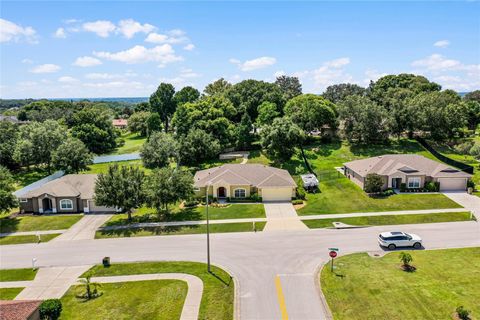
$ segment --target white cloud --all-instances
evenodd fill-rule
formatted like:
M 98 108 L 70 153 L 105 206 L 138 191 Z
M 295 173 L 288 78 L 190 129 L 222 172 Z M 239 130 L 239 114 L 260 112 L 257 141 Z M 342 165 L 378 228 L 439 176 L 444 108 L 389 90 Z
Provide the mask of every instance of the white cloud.
M 32 64 L 33 62 L 33 60 L 26 58 L 21 61 L 23 64 Z
M 153 32 L 149 34 L 148 35 L 145 40 L 146 42 L 158 44 L 175 44 L 184 43 L 190 40 L 185 36 L 186 34 L 184 31 L 177 29 L 168 31 L 164 34 L 162 34 Z
M 89 22 L 83 23 L 82 27 L 84 31 L 92 32 L 96 34 L 101 37 L 105 38 L 109 36 L 110 34 L 116 30 L 116 26 L 110 21 L 106 20 L 97 20 L 99 21 Z
M 273 78 L 275 78 L 286 75 L 285 71 L 281 70 L 277 71 L 276 71 L 273 76 L 275 77 Z
M 156 29 L 155 28 L 154 26 L 146 23 L 142 25 L 142 24 L 132 19 L 128 19 L 126 20 L 121 20 L 118 25 L 117 31 L 122 34 L 128 39 L 132 38 L 135 34 L 140 32 L 144 33 L 148 33 Z
M 100 73 L 89 73 L 85 75 L 85 78 L 93 80 L 97 80 L 116 79 L 125 79 L 140 76 L 136 73 L 132 72 L 125 72 L 127 73 L 120 74 Z
M 53 64 L 42 64 L 44 65 L 39 65 L 31 69 L 30 70 L 31 73 L 35 73 L 39 74 L 46 73 L 53 73 L 58 72 L 61 68 L 60 66 Z
M 58 82 L 65 83 L 71 83 L 78 82 L 79 80 L 70 76 L 63 76 L 59 78 L 58 77 Z
M 447 40 L 440 40 L 434 43 L 434 45 L 435 47 L 444 48 L 448 47 L 450 44 L 451 43 Z
M 443 56 L 439 54 L 433 54 L 423 59 L 413 61 L 411 65 L 414 67 L 424 68 L 433 71 L 451 70 L 460 68 L 461 64 L 458 60 L 448 59 Z
M 328 68 L 340 68 L 350 63 L 350 59 L 346 57 L 342 57 L 344 58 L 341 58 L 325 62 L 323 66 L 327 67 Z
M 156 62 L 160 63 L 160 66 L 170 63 L 183 60 L 183 58 L 179 56 L 175 55 L 175 52 L 171 45 L 167 44 L 166 44 L 149 48 L 139 45 L 137 45 L 129 49 L 123 51 L 115 52 L 107 52 L 103 51 L 99 52 L 94 52 L 94 55 L 100 58 L 132 64 L 138 63 L 149 62 Z
M 67 36 L 64 28 L 63 27 L 59 27 L 61 28 L 58 28 L 54 34 L 54 37 L 57 38 L 66 38 L 66 36 Z
M 191 51 L 195 49 L 195 45 L 191 44 L 189 44 L 185 46 L 184 45 L 183 49 L 189 51 Z
M 98 59 L 93 57 L 88 56 L 84 56 L 82 57 L 77 58 L 73 64 L 74 66 L 85 67 L 89 67 L 99 65 L 103 63 Z
M 24 40 L 29 43 L 38 43 L 36 35 L 36 31 L 31 27 L 23 27 L 12 22 L 4 19 L 0 19 L 0 42 L 8 42 L 12 41 L 17 42 Z
M 363 85 L 368 86 L 370 83 L 370 81 L 376 81 L 380 78 L 387 75 L 389 73 L 384 73 L 377 71 L 379 70 L 371 69 L 367 69 L 365 72 L 365 78 L 363 81 Z
M 276 62 L 276 58 L 272 57 L 264 56 L 265 57 L 261 57 L 250 60 L 248 60 L 242 63 L 240 60 L 236 59 L 229 59 L 229 62 L 238 65 L 239 69 L 243 71 L 250 71 L 265 68 L 274 65 Z

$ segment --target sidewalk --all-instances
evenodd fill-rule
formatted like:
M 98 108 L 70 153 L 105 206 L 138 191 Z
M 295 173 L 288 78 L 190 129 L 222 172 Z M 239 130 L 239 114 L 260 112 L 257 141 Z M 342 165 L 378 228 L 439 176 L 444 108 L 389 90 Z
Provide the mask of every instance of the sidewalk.
M 0 233 L 0 237 L 11 236 L 17 236 L 36 235 L 56 234 L 67 232 L 66 231 L 69 229 L 64 229 L 60 230 L 48 230 L 32 231 L 18 232 L 4 233 Z

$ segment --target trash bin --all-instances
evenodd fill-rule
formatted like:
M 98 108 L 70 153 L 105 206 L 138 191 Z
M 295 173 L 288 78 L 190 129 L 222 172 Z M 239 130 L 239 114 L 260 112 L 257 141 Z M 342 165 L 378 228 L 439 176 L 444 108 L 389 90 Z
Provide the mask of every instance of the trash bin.
M 109 267 L 110 265 L 110 257 L 104 257 L 102 261 L 103 266 L 105 267 Z

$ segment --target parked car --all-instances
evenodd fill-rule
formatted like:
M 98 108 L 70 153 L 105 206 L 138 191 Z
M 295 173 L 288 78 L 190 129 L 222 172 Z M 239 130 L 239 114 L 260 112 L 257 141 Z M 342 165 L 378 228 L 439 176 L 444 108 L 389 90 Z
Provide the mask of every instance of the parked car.
M 418 249 L 422 247 L 422 239 L 418 235 L 405 233 L 403 232 L 394 231 L 392 232 L 384 232 L 379 234 L 378 241 L 380 245 L 389 249 L 393 250 L 398 247 L 412 247 Z

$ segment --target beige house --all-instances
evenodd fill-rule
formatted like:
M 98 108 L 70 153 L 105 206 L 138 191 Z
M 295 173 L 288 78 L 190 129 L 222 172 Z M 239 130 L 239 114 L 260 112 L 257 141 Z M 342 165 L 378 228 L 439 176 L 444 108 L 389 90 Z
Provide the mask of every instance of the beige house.
M 297 185 L 289 173 L 285 170 L 258 164 L 226 164 L 221 166 L 199 171 L 194 175 L 194 181 L 195 193 L 197 197 L 204 197 L 206 194 L 207 186 L 209 195 L 215 198 L 249 198 L 253 193 L 261 197 L 263 201 L 288 201 L 295 197 Z
M 46 183 L 43 185 L 24 194 L 19 197 L 20 207 L 21 211 L 28 213 L 74 213 L 83 212 L 87 213 L 92 212 L 114 212 L 115 209 L 96 205 L 94 201 L 94 195 L 95 183 L 97 174 L 69 174 Z
M 440 183 L 440 191 L 465 191 L 467 187 L 467 182 L 472 176 L 472 175 L 451 167 L 439 162 L 431 160 L 420 155 L 412 154 L 393 154 L 352 161 L 344 164 L 344 172 L 347 177 L 363 188 L 366 176 L 371 173 L 375 173 L 381 175 L 384 179 L 384 189 L 391 188 L 395 189 L 400 188 L 401 183 L 405 183 L 407 188 L 423 188 L 426 183 L 432 181 Z

